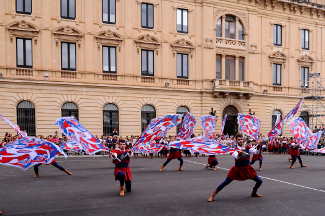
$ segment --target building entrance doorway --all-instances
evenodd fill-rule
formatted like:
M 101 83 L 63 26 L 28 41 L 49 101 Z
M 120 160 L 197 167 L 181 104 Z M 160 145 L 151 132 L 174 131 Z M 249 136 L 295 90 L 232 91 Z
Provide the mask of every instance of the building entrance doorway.
M 224 135 L 236 135 L 238 131 L 238 126 L 237 122 L 238 110 L 233 106 L 228 106 L 224 109 L 223 114 L 223 118 L 227 113 L 227 117 L 224 130 Z

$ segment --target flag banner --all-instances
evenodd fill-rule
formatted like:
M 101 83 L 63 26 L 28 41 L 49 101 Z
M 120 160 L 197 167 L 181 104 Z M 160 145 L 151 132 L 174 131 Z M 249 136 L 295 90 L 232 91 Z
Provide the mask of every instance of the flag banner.
M 305 138 L 301 143 L 303 145 L 307 148 L 310 149 L 317 149 L 317 146 L 321 137 L 322 131 L 315 133 L 310 136 Z
M 69 140 L 70 141 L 68 141 L 61 147 L 65 150 L 80 152 L 82 152 L 83 148 L 82 145 L 77 142 Z
M 23 131 L 21 131 L 19 126 L 15 124 L 13 124 L 7 119 L 0 114 L 0 118 L 1 118 L 10 126 L 17 132 L 18 132 L 20 136 L 25 137 L 27 136 L 27 133 Z
M 214 139 L 215 137 L 215 133 L 216 117 L 214 116 L 201 116 L 200 119 L 201 126 L 203 131 L 203 137 L 209 139 Z
M 286 116 L 277 124 L 273 127 L 273 129 L 267 134 L 266 139 L 268 139 L 272 137 L 276 137 L 275 138 L 281 134 L 281 131 L 282 127 L 286 121 L 295 115 L 299 110 L 302 104 L 303 100 L 303 98 Z
M 277 118 L 275 124 L 276 126 L 281 120 L 281 115 L 279 114 L 278 113 Z M 269 141 L 270 142 L 274 142 L 276 138 L 277 137 L 271 137 Z
M 156 139 L 160 139 L 166 135 L 168 130 L 177 125 L 182 121 L 182 115 L 176 114 L 178 115 L 168 115 L 159 117 L 151 120 L 151 121 L 140 137 L 136 142 L 133 147 L 137 147 L 139 148 L 140 150 L 139 145 L 143 145 L 151 143 L 154 143 Z M 133 148 L 133 151 L 137 151 L 137 149 Z
M 158 154 L 158 152 L 165 146 L 161 144 L 152 143 L 150 144 L 142 144 L 135 147 L 133 149 L 134 152 L 140 152 L 144 154 Z
M 235 149 L 232 149 L 227 146 L 224 146 L 218 143 L 217 141 L 205 138 L 206 137 L 199 136 L 201 137 L 197 137 L 186 140 L 176 141 L 172 142 L 166 146 L 178 149 L 188 150 L 192 152 L 195 152 L 203 154 L 211 155 L 220 154 L 226 154 L 231 153 L 235 151 Z
M 56 155 L 62 154 L 66 157 L 66 155 L 60 147 L 50 142 L 36 138 L 32 137 L 23 137 L 6 145 L 0 149 L 0 164 L 12 166 L 20 168 L 25 170 L 34 165 L 39 163 L 46 164 L 50 164 L 54 160 Z
M 196 124 L 196 120 L 194 116 L 191 113 L 187 112 L 184 118 L 179 132 L 177 138 L 180 139 L 184 140 L 189 139 L 194 132 L 194 128 Z
M 258 140 L 259 136 L 260 127 L 261 123 L 261 120 L 253 115 L 243 114 L 238 113 L 238 118 L 237 116 L 239 128 L 238 130 L 255 139 L 256 140 Z
M 302 141 L 303 141 L 307 138 L 313 135 L 312 131 L 311 131 L 305 123 L 303 119 L 299 117 L 295 118 L 294 118 L 287 124 L 290 130 L 290 131 L 293 136 L 298 142 L 299 143 L 303 144 Z
M 100 151 L 109 151 L 109 149 L 98 140 L 82 125 L 80 123 L 76 118 L 72 116 L 73 117 L 65 117 L 57 119 L 56 124 L 54 125 L 59 126 L 60 131 L 64 134 L 73 142 L 75 142 L 81 145 L 83 150 L 89 155 L 94 154 Z
M 314 150 L 314 152 L 318 153 L 322 153 L 325 154 L 325 147 L 322 147 L 324 148 Z
M 221 127 L 221 130 L 220 137 L 224 136 L 223 135 L 223 133 L 226 121 L 227 117 L 227 114 L 226 114 L 223 119 Z

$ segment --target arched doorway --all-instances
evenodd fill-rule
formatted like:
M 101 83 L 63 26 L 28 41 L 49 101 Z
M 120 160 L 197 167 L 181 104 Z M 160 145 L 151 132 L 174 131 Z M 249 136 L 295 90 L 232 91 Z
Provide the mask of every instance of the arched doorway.
M 224 130 L 224 135 L 236 135 L 238 131 L 238 127 L 237 120 L 238 113 L 237 109 L 233 106 L 228 106 L 224 109 L 223 114 L 223 118 L 227 113 L 227 117 Z

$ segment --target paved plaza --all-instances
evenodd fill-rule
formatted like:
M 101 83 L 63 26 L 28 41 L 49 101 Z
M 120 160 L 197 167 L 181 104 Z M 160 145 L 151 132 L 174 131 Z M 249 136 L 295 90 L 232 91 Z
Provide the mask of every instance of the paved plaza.
M 124 197 L 119 197 L 119 183 L 114 181 L 113 171 L 114 167 L 109 157 L 80 157 L 58 158 L 56 162 L 73 173 L 72 177 L 50 165 L 44 165 L 40 167 L 40 178 L 33 178 L 34 173 L 33 168 L 23 171 L 14 167 L 0 166 L 2 174 L 0 178 L 1 186 L 1 197 L 0 208 L 4 215 L 31 215 L 35 216 L 70 215 L 170 215 L 279 215 L 324 215 L 325 187 L 325 157 L 317 156 L 302 156 L 303 162 L 309 167 L 301 169 L 296 162 L 296 169 L 289 169 L 288 156 L 264 154 L 264 161 L 263 170 L 258 173 L 264 181 L 258 192 L 264 196 L 260 198 L 249 197 L 255 182 L 250 180 L 241 182 L 234 181 L 216 196 L 212 204 L 206 201 L 216 187 L 225 179 L 229 169 L 235 164 L 232 157 L 228 155 L 217 156 L 219 163 L 217 171 L 203 169 L 208 159 L 207 157 L 192 158 L 184 158 L 184 172 L 178 171 L 179 162 L 175 160 L 171 161 L 162 172 L 158 170 L 165 160 L 158 158 L 151 159 L 147 158 L 131 159 L 132 180 L 132 193 L 126 193 Z M 258 169 L 257 162 L 253 168 Z

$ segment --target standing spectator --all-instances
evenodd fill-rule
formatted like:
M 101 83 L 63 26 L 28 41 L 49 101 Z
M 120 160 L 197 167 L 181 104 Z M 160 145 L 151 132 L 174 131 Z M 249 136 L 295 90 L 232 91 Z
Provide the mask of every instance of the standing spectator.
M 113 133 L 112 131 L 113 135 L 113 136 L 117 136 L 118 134 L 117 128 L 114 128 Z

